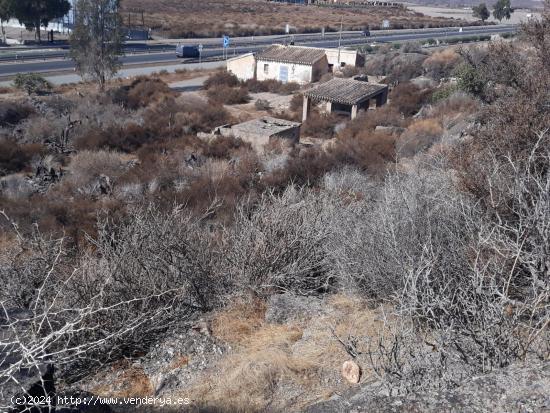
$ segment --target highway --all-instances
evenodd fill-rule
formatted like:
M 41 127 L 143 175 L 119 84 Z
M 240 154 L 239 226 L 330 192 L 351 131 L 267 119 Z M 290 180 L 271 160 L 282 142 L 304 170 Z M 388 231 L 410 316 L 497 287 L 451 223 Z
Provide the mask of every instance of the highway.
M 386 32 L 379 31 L 373 32 L 371 37 L 363 37 L 360 32 L 346 32 L 342 34 L 341 46 L 356 46 L 377 43 L 398 42 L 434 39 L 439 39 L 476 36 L 516 32 L 517 28 L 511 25 L 505 25 L 499 26 L 493 25 L 491 26 L 478 26 L 464 27 L 460 33 L 458 27 L 448 28 L 405 30 Z M 13 62 L 0 64 L 0 77 L 6 77 L 13 76 L 18 73 L 35 72 L 42 73 L 68 71 L 74 70 L 74 64 L 68 57 L 66 50 L 37 51 L 37 54 L 43 54 L 40 61 L 32 59 L 18 62 Z M 126 51 L 134 51 L 120 58 L 124 66 L 146 65 L 160 63 L 177 62 L 174 45 L 161 44 L 149 45 L 143 44 L 126 44 Z M 256 52 L 275 42 L 282 43 L 289 40 L 290 36 L 264 36 L 260 38 L 243 38 L 233 39 L 232 45 L 227 51 L 229 56 L 250 52 Z M 332 48 L 338 47 L 339 39 L 339 33 L 319 34 L 294 35 L 295 45 L 304 45 L 317 47 Z M 204 59 L 221 58 L 224 52 L 220 45 L 220 39 L 195 39 L 195 44 L 200 42 L 205 45 L 202 55 Z M 63 52 L 62 56 L 55 55 Z M 193 40 L 186 40 L 190 44 Z

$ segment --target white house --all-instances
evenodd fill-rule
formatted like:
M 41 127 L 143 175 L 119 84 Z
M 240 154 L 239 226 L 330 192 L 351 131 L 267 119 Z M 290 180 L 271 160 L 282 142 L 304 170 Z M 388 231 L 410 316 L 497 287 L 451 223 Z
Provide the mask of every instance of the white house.
M 273 45 L 256 55 L 249 53 L 232 58 L 227 61 L 227 70 L 235 75 L 241 80 L 247 80 L 255 77 L 259 80 L 274 79 L 284 82 L 310 83 L 316 81 L 326 72 L 335 71 L 347 66 L 359 67 L 364 65 L 364 57 L 357 50 L 347 49 L 329 49 L 299 46 Z
M 242 55 L 231 58 L 227 60 L 227 71 L 233 73 L 236 77 L 244 81 L 255 78 L 256 61 L 253 53 L 248 53 L 243 55 Z
M 295 82 L 301 84 L 311 83 L 317 81 L 321 76 L 329 71 L 329 67 L 327 57 L 324 49 L 320 49 L 307 47 L 293 46 L 274 45 L 261 52 L 256 56 L 256 78 L 260 81 L 271 79 L 279 80 L 284 83 L 289 82 Z

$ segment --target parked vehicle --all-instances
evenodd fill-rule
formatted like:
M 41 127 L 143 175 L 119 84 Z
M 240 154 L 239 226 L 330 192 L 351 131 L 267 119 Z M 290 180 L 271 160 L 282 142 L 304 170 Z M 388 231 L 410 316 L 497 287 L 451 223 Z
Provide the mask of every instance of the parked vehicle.
M 176 56 L 179 58 L 199 58 L 200 54 L 199 47 L 197 46 L 183 45 L 179 44 L 176 48 Z

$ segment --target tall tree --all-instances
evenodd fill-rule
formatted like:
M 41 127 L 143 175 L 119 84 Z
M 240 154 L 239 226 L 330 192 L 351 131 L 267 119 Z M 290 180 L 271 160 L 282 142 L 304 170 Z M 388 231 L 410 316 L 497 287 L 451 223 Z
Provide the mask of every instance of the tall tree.
M 36 32 L 38 40 L 41 41 L 41 35 L 40 31 L 41 27 L 46 28 L 51 21 L 61 18 L 69 12 L 71 5 L 68 0 L 15 0 L 13 3 L 13 15 L 30 31 L 34 30 Z
M 498 0 L 494 6 L 493 13 L 494 18 L 500 21 L 501 22 L 505 17 L 508 21 L 511 17 L 511 13 L 512 14 L 514 10 L 512 8 L 509 0 Z
M 473 16 L 480 19 L 484 22 L 490 17 L 490 12 L 487 7 L 485 3 L 482 3 L 477 6 L 474 6 L 472 10 L 473 10 Z
M 71 56 L 75 62 L 77 71 L 84 77 L 90 78 L 98 82 L 101 89 L 103 89 L 107 80 L 116 74 L 121 65 L 119 58 L 123 51 L 123 31 L 121 25 L 121 19 L 118 11 L 119 5 L 119 0 L 78 0 L 75 7 L 76 13 L 75 26 L 70 38 L 71 46 Z
M 2 41 L 5 43 L 6 42 L 5 23 L 13 17 L 13 11 L 15 0 L 0 0 L 0 28 L 2 37 Z

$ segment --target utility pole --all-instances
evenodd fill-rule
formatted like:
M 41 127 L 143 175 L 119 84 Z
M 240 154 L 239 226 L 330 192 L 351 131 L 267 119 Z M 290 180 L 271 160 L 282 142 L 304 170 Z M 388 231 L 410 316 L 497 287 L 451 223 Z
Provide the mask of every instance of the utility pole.
M 340 67 L 340 63 L 341 45 L 342 38 L 343 22 L 343 16 L 341 16 L 341 21 L 339 37 L 338 48 L 338 64 Z

